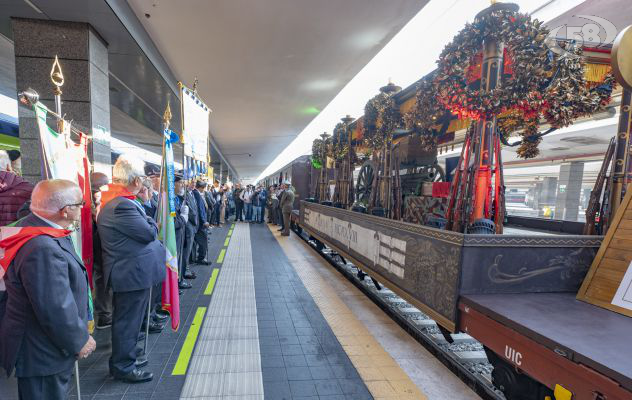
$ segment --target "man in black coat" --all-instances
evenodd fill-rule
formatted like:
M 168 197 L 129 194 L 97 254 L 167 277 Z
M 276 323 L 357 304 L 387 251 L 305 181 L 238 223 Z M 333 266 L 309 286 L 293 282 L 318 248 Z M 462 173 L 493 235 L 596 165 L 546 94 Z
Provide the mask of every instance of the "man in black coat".
M 208 221 L 207 207 L 204 198 L 204 190 L 206 187 L 206 183 L 202 181 L 197 181 L 195 185 L 195 189 L 193 192 L 198 208 L 198 219 L 199 223 L 197 232 L 195 234 L 195 242 L 198 248 L 195 260 L 197 264 L 210 264 L 205 261 L 208 248 L 208 232 L 207 230 L 210 225 Z
M 192 192 L 194 189 L 186 188 L 183 194 L 185 201 L 185 203 L 188 207 L 188 217 L 185 232 L 182 260 L 182 273 L 180 274 L 179 287 L 181 289 L 189 289 L 193 286 L 183 279 L 188 275 L 193 277 L 188 270 L 189 262 L 193 252 L 193 247 L 195 239 L 195 235 L 198 229 L 199 223 L 199 218 L 198 205 Z
M 87 323 L 89 306 L 87 273 L 81 260 L 76 253 L 67 228 L 79 221 L 83 200 L 80 188 L 72 182 L 63 180 L 51 180 L 38 183 L 32 193 L 31 214 L 19 221 L 16 226 L 26 228 L 13 238 L 23 235 L 29 241 L 16 243 L 6 247 L 19 248 L 4 277 L 7 291 L 7 300 L 4 316 L 0 322 L 0 363 L 10 375 L 15 367 L 20 399 L 40 399 L 65 400 L 68 395 L 75 359 L 87 357 L 97 346 L 88 332 Z M 29 227 L 43 227 L 39 234 L 28 232 Z
M 107 192 L 103 192 L 103 205 L 97 222 L 102 244 L 105 279 L 113 287 L 112 354 L 109 364 L 111 374 L 117 379 L 133 383 L 149 381 L 153 378 L 153 374 L 136 367 L 137 351 L 136 347 L 138 336 L 149 299 L 149 288 L 165 280 L 166 272 L 166 255 L 164 247 L 157 237 L 158 231 L 157 225 L 151 217 L 147 216 L 143 208 L 134 198 L 140 190 L 144 177 L 143 162 L 132 157 L 121 155 L 113 167 L 113 183 Z

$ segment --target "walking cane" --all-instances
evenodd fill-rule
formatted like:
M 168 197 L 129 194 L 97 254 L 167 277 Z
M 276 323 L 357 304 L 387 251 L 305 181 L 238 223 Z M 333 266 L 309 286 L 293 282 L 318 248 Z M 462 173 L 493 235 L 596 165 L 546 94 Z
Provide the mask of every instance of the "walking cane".
M 150 287 L 149 290 L 149 297 L 147 313 L 146 329 L 145 332 L 146 334 L 144 342 L 144 353 L 146 356 L 147 352 L 147 347 L 149 335 L 149 327 L 151 314 L 152 294 L 152 287 Z
M 77 395 L 78 399 L 81 399 L 80 383 L 79 372 L 79 368 L 78 359 L 75 363 L 75 373 L 76 379 Z

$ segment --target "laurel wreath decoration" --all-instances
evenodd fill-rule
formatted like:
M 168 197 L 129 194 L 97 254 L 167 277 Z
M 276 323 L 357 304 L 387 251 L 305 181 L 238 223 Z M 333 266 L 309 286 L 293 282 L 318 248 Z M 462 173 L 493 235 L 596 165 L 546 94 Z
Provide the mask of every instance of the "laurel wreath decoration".
M 327 135 L 323 136 L 322 134 L 321 137 L 314 140 L 312 146 L 312 155 L 311 157 L 313 166 L 318 169 L 326 164 L 327 158 L 330 154 L 332 144 L 332 140 L 331 136 Z
M 363 130 L 363 137 L 366 144 L 370 149 L 375 150 L 379 149 L 386 143 L 390 142 L 393 136 L 394 130 L 403 126 L 403 118 L 393 96 L 399 90 L 394 84 L 390 83 L 388 85 L 380 89 L 380 93 L 368 101 L 365 107 Z
M 538 126 L 545 121 L 554 129 L 570 125 L 574 119 L 600 111 L 608 104 L 614 85 L 614 77 L 609 73 L 601 85 L 590 88 L 584 77 L 584 66 L 580 48 L 571 42 L 561 54 L 554 53 L 545 42 L 550 31 L 539 21 L 531 19 L 529 15 L 506 10 L 497 10 L 482 16 L 466 26 L 442 52 L 438 62 L 438 70 L 433 82 L 434 98 L 445 108 L 460 118 L 487 119 L 498 117 L 498 127 L 504 138 L 519 130 L 522 137 L 517 153 L 520 158 L 533 158 L 539 154 L 538 146 L 544 134 L 538 133 Z M 505 44 L 502 85 L 486 93 L 481 88 L 485 83 L 476 74 L 480 69 L 481 56 L 480 52 L 486 39 L 501 42 Z M 428 107 L 427 99 L 422 107 Z
M 331 156 L 334 160 L 338 161 L 342 161 L 347 155 L 349 151 L 349 138 L 348 136 L 349 132 L 344 123 L 341 122 L 336 125 L 332 138 L 331 147 Z
M 446 120 L 448 125 L 451 113 L 439 102 L 435 98 L 433 81 L 430 77 L 419 82 L 416 92 L 414 106 L 403 116 L 406 128 L 412 134 L 419 135 L 423 149 L 429 151 L 436 149 L 438 144 L 438 137 L 447 130 Z

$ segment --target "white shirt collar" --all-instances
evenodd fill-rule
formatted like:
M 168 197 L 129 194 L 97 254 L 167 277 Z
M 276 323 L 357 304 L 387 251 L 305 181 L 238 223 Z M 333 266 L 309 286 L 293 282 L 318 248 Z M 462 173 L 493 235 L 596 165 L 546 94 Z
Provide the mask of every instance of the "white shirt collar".
M 42 220 L 50 225 L 54 228 L 59 229 L 68 229 L 63 227 L 45 218 L 37 213 L 33 211 L 32 212 L 33 214 Z

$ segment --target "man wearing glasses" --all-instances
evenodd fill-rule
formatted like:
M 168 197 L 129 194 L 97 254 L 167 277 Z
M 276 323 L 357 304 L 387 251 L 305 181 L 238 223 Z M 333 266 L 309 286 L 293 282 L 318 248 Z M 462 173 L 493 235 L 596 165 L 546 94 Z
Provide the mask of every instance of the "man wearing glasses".
M 96 344 L 87 329 L 88 308 L 88 283 L 85 267 L 75 251 L 70 235 L 71 231 L 80 219 L 81 209 L 84 204 L 81 190 L 75 183 L 64 180 L 48 180 L 39 182 L 32 192 L 30 214 L 18 222 L 13 233 L 7 231 L 8 235 L 0 242 L 0 246 L 5 250 L 2 267 L 7 271 L 4 279 L 8 295 L 5 314 L 0 323 L 0 363 L 10 375 L 15 367 L 17 379 L 20 399 L 66 399 L 76 358 L 85 358 L 95 350 Z

